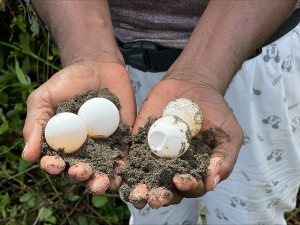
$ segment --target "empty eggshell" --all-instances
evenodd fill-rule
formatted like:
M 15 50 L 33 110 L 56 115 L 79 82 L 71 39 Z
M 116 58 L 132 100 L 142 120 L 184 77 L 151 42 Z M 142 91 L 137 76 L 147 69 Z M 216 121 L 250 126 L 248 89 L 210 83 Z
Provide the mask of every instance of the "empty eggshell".
M 174 115 L 179 117 L 188 124 L 189 127 L 191 132 L 192 136 L 193 137 L 198 134 L 201 128 L 203 120 L 202 114 L 201 110 L 197 104 L 191 100 L 186 98 L 178 98 L 169 102 L 165 107 L 163 111 L 163 117 L 165 116 Z
M 189 146 L 190 145 L 191 135 L 190 131 L 187 125 L 183 120 L 176 116 L 166 116 L 160 118 L 153 123 L 149 130 L 148 135 L 148 140 L 149 146 L 153 153 L 160 157 L 175 158 L 180 156 L 185 153 Z
M 55 150 L 63 149 L 66 154 L 74 152 L 79 149 L 86 139 L 87 135 L 87 130 L 86 126 L 84 122 L 78 115 L 71 113 L 67 112 L 63 112 L 56 115 L 51 118 L 48 122 L 45 128 L 45 137 L 46 141 L 51 148 Z
M 80 108 L 78 112 L 78 116 L 80 116 L 86 124 L 89 136 L 95 138 L 107 138 L 115 132 L 118 127 L 120 118 L 119 112 L 117 108 L 114 103 L 107 99 L 103 98 L 92 98 L 84 103 Z

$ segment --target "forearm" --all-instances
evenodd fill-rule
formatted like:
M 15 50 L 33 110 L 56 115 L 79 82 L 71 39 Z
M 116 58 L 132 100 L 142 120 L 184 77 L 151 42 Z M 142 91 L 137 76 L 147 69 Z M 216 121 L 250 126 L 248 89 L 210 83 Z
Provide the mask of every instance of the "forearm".
M 103 0 L 87 1 L 81 1 L 71 0 L 67 1 L 53 0 L 32 0 L 33 5 L 41 18 L 50 30 L 54 40 L 58 47 L 63 65 L 66 66 L 78 61 L 96 59 L 105 62 L 115 62 L 124 64 L 122 56 L 117 47 L 114 36 L 113 29 L 110 17 L 109 7 L 107 1 Z
M 252 1 L 221 1 L 211 0 L 204 14 L 199 21 L 188 42 L 182 54 L 167 73 L 171 74 L 176 71 L 185 71 L 185 77 L 192 73 L 193 79 L 198 75 L 205 76 L 210 75 L 206 78 L 207 83 L 217 88 L 220 93 L 224 94 L 231 80 L 242 64 L 252 52 L 254 52 L 262 43 L 268 39 L 289 15 L 297 1 L 296 0 L 286 1 L 279 0 L 269 1 L 254 0 Z

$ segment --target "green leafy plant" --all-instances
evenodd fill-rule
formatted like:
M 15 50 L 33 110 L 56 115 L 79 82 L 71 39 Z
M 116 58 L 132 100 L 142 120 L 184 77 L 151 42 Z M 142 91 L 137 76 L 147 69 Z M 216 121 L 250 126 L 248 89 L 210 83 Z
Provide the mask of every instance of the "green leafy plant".
M 62 176 L 50 176 L 39 169 L 38 162 L 30 163 L 21 159 L 24 142 L 22 131 L 26 114 L 26 102 L 28 95 L 43 83 L 48 80 L 50 76 L 61 69 L 57 48 L 52 44 L 48 33 L 38 20 L 31 6 L 27 6 L 24 1 L 12 0 L 0 0 L 0 119 L 0 167 L 0 224 L 16 224 L 20 225 L 43 224 L 70 224 L 74 225 L 97 224 L 128 224 L 129 211 L 117 194 L 98 196 L 91 196 L 85 188 L 68 184 Z

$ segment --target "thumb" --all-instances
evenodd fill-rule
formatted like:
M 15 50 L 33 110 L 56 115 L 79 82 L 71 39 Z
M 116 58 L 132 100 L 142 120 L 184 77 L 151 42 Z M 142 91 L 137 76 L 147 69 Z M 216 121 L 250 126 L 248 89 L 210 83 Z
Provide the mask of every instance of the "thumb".
M 27 115 L 24 126 L 23 131 L 23 136 L 26 144 L 22 154 L 22 158 L 27 161 L 34 161 L 40 158 L 41 154 L 41 141 L 42 131 L 43 127 L 46 123 L 54 114 L 54 110 L 48 102 L 42 96 L 44 91 L 45 97 L 49 95 L 41 88 L 35 91 L 28 97 L 27 104 Z

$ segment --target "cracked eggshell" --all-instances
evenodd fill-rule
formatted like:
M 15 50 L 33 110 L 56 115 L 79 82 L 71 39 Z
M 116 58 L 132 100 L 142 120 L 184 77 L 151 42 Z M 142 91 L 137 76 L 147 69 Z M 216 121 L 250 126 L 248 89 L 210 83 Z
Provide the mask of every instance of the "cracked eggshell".
M 193 137 L 198 134 L 202 126 L 203 120 L 202 114 L 201 110 L 197 104 L 191 100 L 186 98 L 178 98 L 169 102 L 164 108 L 162 116 L 168 116 L 172 115 L 177 116 L 187 123 L 191 132 L 192 137 Z
M 150 148 L 154 154 L 160 157 L 175 158 L 180 156 L 185 153 L 188 148 L 190 144 L 191 136 L 190 131 L 187 125 L 184 121 L 178 117 L 174 116 L 166 116 L 160 118 L 153 123 L 149 130 L 148 135 L 148 143 Z
M 103 98 L 92 98 L 84 103 L 80 108 L 78 112 L 78 116 L 80 116 L 86 124 L 89 136 L 93 138 L 107 138 L 115 132 L 119 125 L 120 117 L 118 109 L 113 102 L 107 99 Z
M 56 115 L 51 118 L 46 125 L 45 130 L 45 138 L 48 145 L 54 150 L 63 149 L 66 154 L 74 152 L 78 150 L 85 141 L 87 136 L 87 130 L 86 126 L 84 122 L 78 115 L 71 113 L 67 112 L 63 112 Z

